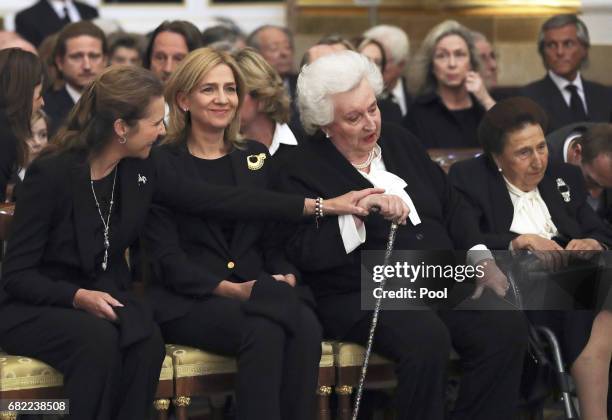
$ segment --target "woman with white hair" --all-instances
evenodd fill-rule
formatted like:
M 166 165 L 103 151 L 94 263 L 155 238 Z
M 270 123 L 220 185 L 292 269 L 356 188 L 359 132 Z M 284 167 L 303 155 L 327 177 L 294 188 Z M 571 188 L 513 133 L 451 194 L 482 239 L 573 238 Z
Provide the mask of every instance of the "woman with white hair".
M 364 344 L 368 338 L 370 311 L 361 309 L 361 250 L 385 250 L 389 226 L 382 217 L 393 218 L 404 206 L 409 208 L 409 222 L 397 230 L 395 248 L 405 250 L 446 250 L 475 248 L 481 241 L 479 230 L 466 205 L 451 187 L 443 171 L 432 162 L 415 137 L 396 125 L 382 125 L 376 99 L 383 86 L 381 74 L 374 64 L 363 55 L 347 51 L 323 57 L 302 69 L 298 81 L 298 100 L 303 126 L 311 136 L 301 147 L 299 155 L 287 160 L 280 170 L 281 189 L 327 197 L 356 188 L 376 185 L 392 195 L 369 196 L 368 201 L 378 200 L 389 204 L 389 209 L 366 219 L 347 217 L 330 217 L 315 223 L 305 223 L 296 227 L 286 247 L 288 258 L 302 271 L 304 281 L 310 285 L 316 297 L 318 313 L 327 337 Z M 454 418 L 471 419 L 514 418 L 523 356 L 526 345 L 526 329 L 522 317 L 516 312 L 440 311 L 426 310 L 382 311 L 379 319 L 374 344 L 374 351 L 394 361 L 397 367 L 398 387 L 398 419 L 444 419 L 444 400 L 445 378 L 451 342 L 464 361 L 464 373 L 460 395 L 455 408 Z M 503 296 L 507 289 L 507 280 L 494 264 L 486 264 L 484 277 L 477 282 L 478 294 L 485 288 Z
M 470 30 L 455 21 L 449 20 L 434 27 L 427 35 L 415 60 L 415 68 L 412 72 L 418 95 L 404 121 L 404 126 L 419 138 L 426 148 L 462 148 L 479 146 L 476 133 L 478 124 L 485 112 L 495 104 L 478 72 L 480 65 Z

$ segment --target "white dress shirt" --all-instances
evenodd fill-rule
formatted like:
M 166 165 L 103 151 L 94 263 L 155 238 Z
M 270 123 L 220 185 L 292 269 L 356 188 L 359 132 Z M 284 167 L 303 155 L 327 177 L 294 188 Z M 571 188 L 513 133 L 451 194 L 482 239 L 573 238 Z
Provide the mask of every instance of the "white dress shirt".
M 506 184 L 514 209 L 514 213 L 510 231 L 519 234 L 535 234 L 545 238 L 550 239 L 558 235 L 558 231 L 552 219 L 546 204 L 542 198 L 537 188 L 529 192 L 525 192 L 513 185 L 504 177 Z
M 296 146 L 299 144 L 296 138 L 290 128 L 287 124 L 282 124 L 276 123 L 273 137 L 272 142 L 269 148 L 269 154 L 272 156 L 277 152 L 281 144 Z
M 403 80 L 400 76 L 395 86 L 391 91 L 393 96 L 393 100 L 400 108 L 402 116 L 406 116 L 407 110 L 405 92 L 404 87 Z
M 412 200 L 405 190 L 407 184 L 403 179 L 392 173 L 387 171 L 381 154 L 373 160 L 370 166 L 370 172 L 359 171 L 359 173 L 376 187 L 385 189 L 385 193 L 399 196 L 410 209 L 409 218 L 410 223 L 415 226 L 422 222 Z M 366 229 L 363 223 L 358 228 L 352 215 L 337 216 L 341 235 L 346 253 L 348 254 L 366 241 Z M 467 257 L 468 263 L 473 265 L 483 259 L 492 258 L 492 254 L 488 250 L 484 244 L 477 244 L 469 250 L 478 252 L 469 252 Z
M 572 84 L 577 87 L 577 92 L 582 101 L 586 113 L 588 116 L 588 109 L 585 94 L 581 77 L 580 72 L 578 72 L 576 77 L 573 81 L 569 81 L 562 77 L 557 75 L 553 72 L 549 70 L 548 73 L 550 77 L 554 83 L 560 91 L 568 107 L 570 106 L 571 95 L 570 91 L 566 89 L 566 86 Z
M 77 22 L 81 20 L 81 17 L 75 5 L 72 0 L 48 0 L 50 4 L 53 8 L 60 19 L 64 19 L 66 9 L 68 12 L 68 16 L 71 22 Z
M 76 104 L 82 95 L 82 92 L 80 92 L 75 89 L 68 83 L 66 83 L 65 86 L 67 92 L 75 104 Z

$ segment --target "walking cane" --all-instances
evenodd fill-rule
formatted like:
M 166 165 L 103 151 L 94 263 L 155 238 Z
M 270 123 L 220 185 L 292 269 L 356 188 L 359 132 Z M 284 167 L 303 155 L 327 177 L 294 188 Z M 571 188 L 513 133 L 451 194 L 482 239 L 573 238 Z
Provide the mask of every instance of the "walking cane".
M 372 349 L 373 341 L 381 305 L 382 297 L 382 293 L 377 299 L 372 317 L 370 329 L 362 368 L 353 410 L 352 420 L 357 420 L 366 374 Z M 390 228 L 384 260 L 384 266 L 388 265 L 390 260 L 394 245 L 395 238 L 398 225 L 397 223 L 392 223 Z M 383 291 L 386 281 L 386 277 L 383 276 L 383 278 L 379 285 L 380 290 Z

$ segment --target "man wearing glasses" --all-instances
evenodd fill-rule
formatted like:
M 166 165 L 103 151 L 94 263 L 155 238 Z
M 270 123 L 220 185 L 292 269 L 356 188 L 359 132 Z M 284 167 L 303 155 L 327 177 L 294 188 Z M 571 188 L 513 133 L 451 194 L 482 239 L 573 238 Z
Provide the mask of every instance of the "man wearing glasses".
M 538 50 L 541 56 L 545 67 L 548 71 L 546 76 L 542 79 L 525 86 L 522 90 L 522 94 L 534 100 L 547 111 L 549 119 L 548 133 L 568 124 L 587 121 L 596 122 L 612 122 L 612 96 L 608 88 L 600 84 L 588 81 L 582 78 L 580 70 L 587 60 L 590 42 L 587 26 L 575 15 L 567 14 L 552 16 L 541 27 L 538 42 Z
M 80 21 L 65 26 L 59 34 L 55 48 L 53 52 L 54 64 L 58 79 L 55 84 L 44 96 L 45 104 L 45 110 L 51 119 L 50 134 L 53 135 L 62 124 L 64 120 L 80 97 L 84 88 L 105 68 L 107 60 L 107 43 L 104 33 L 99 27 L 88 21 Z

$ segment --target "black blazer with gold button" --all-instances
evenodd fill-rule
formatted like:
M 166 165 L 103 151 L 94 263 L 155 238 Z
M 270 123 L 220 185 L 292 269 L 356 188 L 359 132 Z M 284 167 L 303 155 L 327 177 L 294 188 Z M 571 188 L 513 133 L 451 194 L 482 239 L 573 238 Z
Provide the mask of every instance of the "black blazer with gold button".
M 269 279 L 271 274 L 298 274 L 296 268 L 285 259 L 279 230 L 255 215 L 252 220 L 236 221 L 231 240 L 227 240 L 222 230 L 221 218 L 232 219 L 227 213 L 221 213 L 205 218 L 179 211 L 173 211 L 164 206 L 154 205 L 147 220 L 146 238 L 147 250 L 154 263 L 152 285 L 149 294 L 154 304 L 157 320 L 163 322 L 183 316 L 197 300 L 209 296 L 221 280 L 243 281 L 258 280 L 257 286 Z M 269 186 L 270 157 L 265 146 L 253 141 L 248 141 L 244 150 L 235 149 L 229 154 L 236 185 L 252 191 L 254 195 L 253 200 L 245 200 L 239 205 L 246 211 L 266 198 L 258 195 Z M 182 178 L 205 181 L 202 177 L 196 163 L 184 144 L 161 145 L 159 152 L 182 167 Z M 248 168 L 247 157 L 261 154 L 267 157 L 260 169 Z

